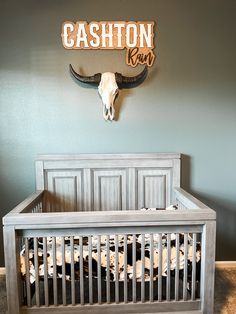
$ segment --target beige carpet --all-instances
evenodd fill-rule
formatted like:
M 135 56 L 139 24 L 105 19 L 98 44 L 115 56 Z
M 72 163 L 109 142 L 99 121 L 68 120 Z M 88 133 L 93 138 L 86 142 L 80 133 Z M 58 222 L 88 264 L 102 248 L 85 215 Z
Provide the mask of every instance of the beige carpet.
M 236 268 L 232 269 L 221 269 L 216 271 L 215 290 L 215 314 L 236 314 Z
M 221 269 L 216 271 L 215 295 L 215 314 L 236 314 L 236 269 Z M 0 276 L 0 314 L 6 314 L 6 295 L 5 280 L 5 276 Z

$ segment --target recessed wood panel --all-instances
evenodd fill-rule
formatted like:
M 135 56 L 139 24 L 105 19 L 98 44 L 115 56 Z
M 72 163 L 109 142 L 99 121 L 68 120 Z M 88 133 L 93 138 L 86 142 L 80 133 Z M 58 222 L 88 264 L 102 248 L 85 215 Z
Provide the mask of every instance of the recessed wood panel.
M 49 191 L 48 196 L 51 200 L 50 204 L 50 211 L 79 211 L 83 210 L 82 206 L 83 206 L 82 176 L 82 171 L 78 170 L 79 171 L 50 171 L 46 173 L 47 178 L 48 190 Z
M 136 187 L 137 185 L 137 208 L 147 207 L 158 208 L 164 208 L 170 204 L 171 200 L 171 192 L 169 188 L 171 180 L 171 169 L 137 169 L 137 176 L 136 178 L 137 182 Z
M 51 204 L 51 208 L 45 210 L 69 211 L 118 210 L 137 210 L 143 207 L 165 207 L 176 201 L 173 192 L 173 187 L 180 187 L 180 154 L 110 154 L 92 155 L 53 155 L 45 156 L 36 163 L 37 190 L 45 189 L 51 201 L 46 203 Z
M 93 209 L 98 211 L 117 210 L 123 210 L 127 209 L 127 198 L 128 190 L 126 170 L 115 170 L 93 170 L 92 172 L 93 178 L 92 176 L 93 186 Z

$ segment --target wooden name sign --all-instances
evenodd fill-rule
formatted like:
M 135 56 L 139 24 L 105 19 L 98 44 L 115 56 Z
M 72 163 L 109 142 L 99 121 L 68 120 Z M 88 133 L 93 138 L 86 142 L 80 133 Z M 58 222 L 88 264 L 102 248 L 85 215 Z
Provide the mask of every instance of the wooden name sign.
M 67 21 L 62 24 L 62 34 L 61 34 L 63 46 L 67 49 L 127 49 L 126 54 L 126 63 L 134 68 L 138 64 L 147 64 L 148 66 L 152 66 L 155 56 L 153 52 L 154 46 L 154 22 L 135 22 L 115 21 L 111 22 L 107 21 L 101 22 L 94 22 L 88 23 L 85 21 L 79 21 L 75 23 Z

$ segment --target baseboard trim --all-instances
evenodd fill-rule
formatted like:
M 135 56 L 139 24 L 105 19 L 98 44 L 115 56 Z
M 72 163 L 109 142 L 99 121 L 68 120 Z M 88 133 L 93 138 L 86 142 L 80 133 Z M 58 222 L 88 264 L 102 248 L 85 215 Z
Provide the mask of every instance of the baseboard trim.
M 5 267 L 0 267 L 0 275 L 6 275 L 6 271 Z
M 217 261 L 216 260 L 215 265 L 217 269 L 230 268 L 236 268 L 236 261 Z

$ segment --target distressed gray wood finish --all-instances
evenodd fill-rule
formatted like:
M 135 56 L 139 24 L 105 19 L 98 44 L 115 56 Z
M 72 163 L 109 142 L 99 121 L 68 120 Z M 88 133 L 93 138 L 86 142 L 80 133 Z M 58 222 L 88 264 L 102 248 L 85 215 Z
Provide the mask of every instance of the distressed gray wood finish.
M 26 266 L 26 284 L 27 294 L 26 292 L 27 296 L 27 304 L 29 308 L 31 305 L 31 298 L 30 281 L 29 264 L 29 245 L 28 240 L 29 239 L 25 238 L 25 249 L 26 263 L 25 268 Z
M 49 193 L 47 194 L 50 201 L 47 203 L 48 207 L 45 211 L 63 211 L 65 212 L 70 211 L 81 211 L 83 207 L 83 171 L 78 169 L 74 170 L 52 170 L 45 172 L 45 179 L 46 189 Z
M 17 241 L 14 226 L 3 226 L 4 238 L 4 250 L 5 256 L 6 278 L 7 299 L 8 309 L 8 314 L 20 314 L 20 297 L 21 293 L 20 288 L 20 282 L 19 259 L 19 251 L 17 245 Z
M 74 237 L 72 236 L 70 237 L 71 253 L 71 303 L 74 307 L 75 303 L 75 275 L 74 258 Z
M 179 299 L 179 234 L 176 234 L 176 261 L 175 278 L 175 301 L 178 301 Z
M 202 247 L 201 270 L 202 268 L 201 277 L 201 292 L 202 306 L 202 310 L 204 314 L 213 313 L 214 307 L 214 288 L 215 266 L 215 252 L 216 230 L 216 221 L 208 221 L 204 226 L 202 237 Z
M 43 190 L 47 190 L 47 206 L 46 211 L 81 211 L 86 210 L 93 211 L 124 210 L 145 207 L 156 207 L 163 208 L 169 205 L 173 202 L 173 187 L 180 187 L 180 154 L 102 154 L 100 155 L 84 155 L 64 156 L 60 155 L 50 156 L 40 156 L 36 163 L 36 183 L 37 189 Z
M 215 236 L 215 212 L 185 191 L 180 188 L 180 154 L 107 154 L 105 155 L 67 155 L 41 156 L 36 163 L 36 186 L 38 190 L 3 218 L 7 281 L 8 313 L 91 313 L 152 313 L 156 312 L 195 313 L 213 313 L 214 280 Z M 48 299 L 45 306 L 33 307 L 21 306 L 21 296 L 19 258 L 19 250 L 17 236 L 32 237 L 62 237 L 69 236 L 73 247 L 73 236 L 96 235 L 109 235 L 114 233 L 119 234 L 151 234 L 151 264 L 153 260 L 153 239 L 152 234 L 163 233 L 198 233 L 202 234 L 201 300 L 195 300 L 195 295 L 191 296 L 192 300 L 153 301 L 153 282 L 150 282 L 150 302 L 137 302 L 135 292 L 133 296 L 133 302 L 127 304 L 127 293 L 124 293 L 124 302 L 120 303 L 118 299 L 118 288 L 116 291 L 118 304 L 110 304 L 110 289 L 109 272 L 107 272 L 107 304 L 93 304 L 92 282 L 90 277 L 90 304 L 81 305 L 75 304 L 74 267 L 72 267 L 72 276 L 71 286 L 72 294 L 71 305 L 57 305 L 57 295 L 56 278 L 53 286 L 54 294 L 54 306 L 48 306 Z M 172 211 L 159 211 L 151 212 L 129 211 L 143 207 L 164 207 L 173 202 L 179 203 L 180 210 Z M 144 301 L 144 288 L 141 295 Z M 153 266 L 150 274 L 153 278 Z M 32 304 L 28 296 L 28 305 Z M 65 300 L 65 286 L 63 295 Z M 170 287 L 167 283 L 167 292 Z M 72 264 L 74 258 L 71 254 Z M 91 236 L 89 240 L 91 247 Z
M 107 302 L 109 305 L 110 301 L 110 268 L 108 267 L 107 272 L 107 276 L 106 281 L 107 279 L 106 288 Z M 109 240 L 110 238 L 108 234 L 106 238 L 107 242 L 106 246 L 107 250 L 107 261 L 106 259 L 107 265 L 109 265 L 110 261 L 110 244 Z
M 39 283 L 39 271 L 38 254 L 38 239 L 36 238 L 34 238 L 34 257 L 35 273 L 35 288 L 36 302 L 36 306 L 39 307 L 40 305 L 40 300 Z
M 124 302 L 127 303 L 128 303 L 127 292 L 127 235 L 124 235 Z
M 82 306 L 84 303 L 84 293 L 83 288 L 84 284 L 83 269 L 83 259 L 80 258 L 80 264 L 79 262 L 80 266 L 80 302 Z M 80 256 L 83 256 L 83 237 L 81 236 L 79 237 L 80 247 Z M 73 251 L 73 256 L 74 254 L 74 250 L 72 251 L 71 249 L 71 254 Z
M 167 235 L 167 281 L 166 290 L 167 288 L 166 292 L 167 298 L 166 296 L 167 301 L 170 301 L 170 268 L 171 252 L 171 235 L 169 232 Z
M 44 268 L 44 292 L 45 306 L 49 306 L 49 297 L 48 292 L 49 294 L 48 283 L 48 269 L 47 252 L 47 238 L 45 237 L 43 237 L 43 252 Z
M 196 233 L 193 233 L 193 251 L 192 268 L 192 290 L 191 299 L 194 300 L 195 300 L 195 295 L 196 279 Z
M 95 314 L 108 313 L 114 314 L 115 313 L 125 314 L 150 313 L 168 314 L 169 313 L 184 314 L 182 313 L 195 314 L 202 314 L 202 311 L 200 309 L 200 301 L 193 301 L 181 302 L 181 301 L 176 304 L 164 303 L 166 302 L 158 303 L 157 302 L 150 304 L 137 303 L 133 304 L 120 304 L 98 305 L 89 306 L 87 305 L 81 306 L 77 306 L 57 307 L 53 307 L 48 308 L 44 307 L 27 309 L 28 308 L 23 307 L 22 314 L 31 313 L 37 314 L 48 313 L 66 313 L 80 313 L 84 314 L 91 313 Z

